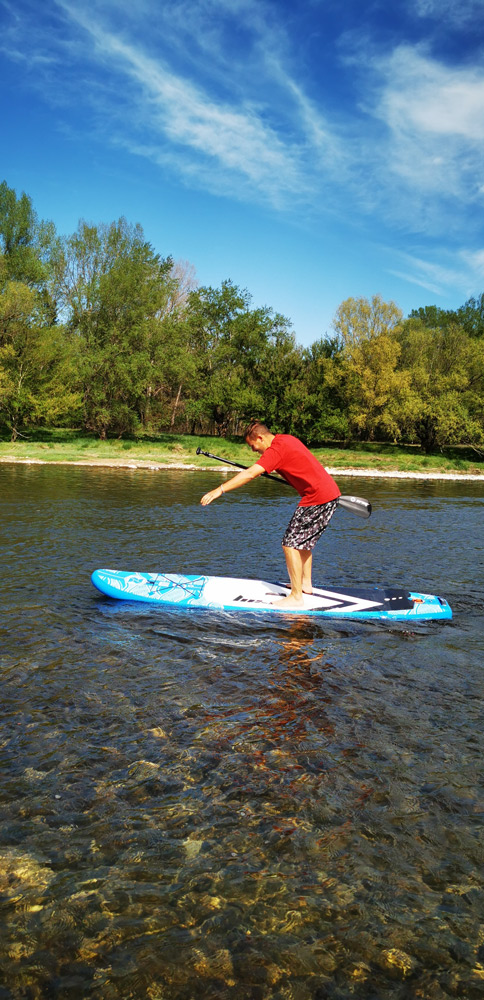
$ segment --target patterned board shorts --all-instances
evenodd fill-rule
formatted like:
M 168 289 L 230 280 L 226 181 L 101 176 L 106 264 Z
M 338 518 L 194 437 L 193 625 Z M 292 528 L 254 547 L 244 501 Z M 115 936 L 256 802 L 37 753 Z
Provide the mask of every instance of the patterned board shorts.
M 288 525 L 282 541 L 283 546 L 300 550 L 312 550 L 318 540 L 326 529 L 337 506 L 337 499 L 325 504 L 305 507 L 297 507 Z

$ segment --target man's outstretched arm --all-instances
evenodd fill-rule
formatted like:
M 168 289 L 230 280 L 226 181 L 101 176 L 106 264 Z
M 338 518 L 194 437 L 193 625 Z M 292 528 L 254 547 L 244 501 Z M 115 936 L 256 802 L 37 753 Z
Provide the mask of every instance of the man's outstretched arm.
M 214 500 L 219 498 L 225 493 L 245 485 L 265 472 L 264 468 L 256 462 L 255 464 L 239 473 L 225 483 L 204 495 L 200 501 L 202 505 L 208 505 Z

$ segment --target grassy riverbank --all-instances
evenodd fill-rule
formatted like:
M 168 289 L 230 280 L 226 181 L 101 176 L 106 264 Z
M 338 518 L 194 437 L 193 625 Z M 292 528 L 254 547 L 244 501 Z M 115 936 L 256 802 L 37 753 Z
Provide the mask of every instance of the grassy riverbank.
M 243 442 L 203 436 L 171 435 L 143 436 L 102 441 L 92 435 L 70 430 L 33 431 L 27 439 L 20 439 L 13 443 L 0 437 L 0 461 L 31 461 L 130 465 L 139 463 L 185 465 L 220 468 L 220 463 L 195 454 L 197 447 L 226 459 L 244 464 L 251 464 L 254 456 Z M 368 443 L 349 447 L 330 447 L 312 449 L 325 466 L 334 469 L 367 469 L 382 473 L 395 471 L 426 474 L 433 473 L 484 475 L 484 462 L 477 453 L 465 447 L 445 449 L 443 453 L 423 454 L 418 447 Z

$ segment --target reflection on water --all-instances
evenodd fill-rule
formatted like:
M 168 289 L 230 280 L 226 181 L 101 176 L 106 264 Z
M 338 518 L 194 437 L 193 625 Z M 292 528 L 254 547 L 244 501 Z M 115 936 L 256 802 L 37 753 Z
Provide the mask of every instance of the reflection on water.
M 265 615 L 188 612 L 109 602 L 90 588 L 89 573 L 96 566 L 281 576 L 280 538 L 292 504 L 273 484 L 256 484 L 224 505 L 202 510 L 196 501 L 214 480 L 210 474 L 140 474 L 72 469 L 22 469 L 0 468 L 5 564 L 9 568 L 3 581 L 0 872 L 3 924 L 0 942 L 1 998 L 81 997 L 190 1000 L 195 997 L 273 1000 L 480 997 L 484 996 L 482 709 L 482 548 L 478 527 L 482 492 L 474 485 L 358 483 L 358 490 L 375 502 L 372 522 L 365 525 L 341 511 L 316 553 L 318 581 L 420 586 L 448 597 L 457 615 L 451 624 L 401 627 L 279 619 L 272 625 Z M 471 558 L 458 537 L 473 538 Z

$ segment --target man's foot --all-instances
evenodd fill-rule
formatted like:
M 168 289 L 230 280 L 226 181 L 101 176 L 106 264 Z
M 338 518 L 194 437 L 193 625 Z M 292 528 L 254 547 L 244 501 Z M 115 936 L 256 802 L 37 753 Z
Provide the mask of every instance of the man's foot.
M 313 589 L 311 585 L 307 586 L 307 587 L 303 584 L 302 588 L 302 592 L 310 596 L 313 594 Z M 292 584 L 288 583 L 286 584 L 282 584 L 282 586 L 284 586 L 289 590 L 291 589 L 291 585 Z
M 295 598 L 290 594 L 280 600 L 272 602 L 272 607 L 282 608 L 286 608 L 289 610 L 295 610 L 300 609 L 305 607 L 304 600 L 302 596 L 299 600 Z

